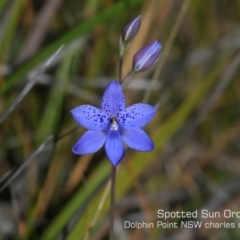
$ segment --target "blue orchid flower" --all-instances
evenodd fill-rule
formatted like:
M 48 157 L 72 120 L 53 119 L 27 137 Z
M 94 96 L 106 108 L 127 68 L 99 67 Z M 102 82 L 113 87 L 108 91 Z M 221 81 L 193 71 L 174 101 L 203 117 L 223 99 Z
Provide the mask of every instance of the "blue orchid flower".
M 117 81 L 113 81 L 107 86 L 102 99 L 102 109 L 97 108 L 90 105 L 81 105 L 71 110 L 73 118 L 82 126 L 87 129 L 88 129 L 77 142 L 73 147 L 73 152 L 80 155 L 85 154 L 91 154 L 97 151 L 105 144 L 105 151 L 111 163 L 115 166 L 117 166 L 124 155 L 124 143 L 134 150 L 145 152 L 152 151 L 154 148 L 154 144 L 149 137 L 141 128 L 151 121 L 157 110 L 151 105 L 139 103 L 126 108 L 125 107 L 125 99 L 121 85 Z

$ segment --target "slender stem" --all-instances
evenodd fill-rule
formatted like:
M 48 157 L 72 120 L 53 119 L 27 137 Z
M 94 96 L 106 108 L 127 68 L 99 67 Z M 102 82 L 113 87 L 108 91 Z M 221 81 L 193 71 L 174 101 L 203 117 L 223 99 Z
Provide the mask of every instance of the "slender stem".
M 122 84 L 122 72 L 123 60 L 123 56 L 120 56 L 119 63 L 119 83 Z
M 110 225 L 110 238 L 108 239 L 113 240 L 114 240 L 114 222 L 115 210 L 114 212 L 115 208 L 115 190 L 116 174 L 116 168 L 113 164 L 112 166 L 111 175 L 111 204 L 110 202 L 111 206 L 111 210 Z
M 126 75 L 122 81 L 122 87 L 125 88 L 126 88 L 133 78 L 135 74 L 134 71 L 130 70 L 127 75 Z
M 123 42 L 122 36 L 120 36 L 119 41 L 119 52 L 120 56 L 119 61 L 119 83 L 122 84 L 122 69 L 124 56 L 126 45 L 127 44 Z

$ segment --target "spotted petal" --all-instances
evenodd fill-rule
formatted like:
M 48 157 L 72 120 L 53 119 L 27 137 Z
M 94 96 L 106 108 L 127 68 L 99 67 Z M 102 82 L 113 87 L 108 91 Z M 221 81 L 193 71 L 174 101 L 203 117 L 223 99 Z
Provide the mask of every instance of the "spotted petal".
M 123 130 L 121 133 L 122 140 L 131 148 L 138 151 L 144 151 L 142 152 L 152 151 L 154 148 L 154 144 L 147 134 L 141 129 L 132 129 L 130 130 Z
M 156 113 L 156 108 L 152 106 L 147 104 L 143 104 L 139 103 L 140 104 L 135 104 L 127 108 L 123 111 L 119 113 L 118 118 L 119 125 L 120 129 L 124 130 L 125 129 L 133 129 L 140 128 L 147 124 L 153 118 Z
M 102 147 L 106 140 L 107 134 L 106 132 L 102 131 L 95 131 L 87 130 L 82 136 L 73 147 L 72 151 L 76 154 L 82 155 L 83 154 L 91 154 L 97 151 Z
M 71 112 L 75 120 L 82 126 L 88 129 L 93 130 L 107 130 L 109 123 L 109 118 L 107 114 L 101 110 L 97 108 L 90 105 L 81 105 L 71 110 Z
M 119 82 L 116 81 L 112 81 L 108 86 L 105 91 L 102 100 L 102 107 L 103 111 L 104 111 L 112 117 L 116 117 L 118 112 L 124 110 L 125 106 L 125 102 L 124 95 L 122 89 L 122 88 L 119 83 Z
M 121 138 L 120 133 L 117 131 L 109 131 L 105 145 L 105 150 L 108 157 L 111 163 L 115 166 L 117 166 L 124 154 L 124 147 L 123 142 Z

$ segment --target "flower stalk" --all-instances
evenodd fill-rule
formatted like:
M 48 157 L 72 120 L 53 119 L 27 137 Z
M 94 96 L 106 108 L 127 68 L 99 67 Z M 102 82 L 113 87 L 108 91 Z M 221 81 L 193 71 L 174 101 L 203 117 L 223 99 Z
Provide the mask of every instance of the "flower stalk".
M 122 83 L 122 70 L 123 62 L 125 51 L 126 44 L 124 41 L 123 43 L 122 36 L 120 36 L 119 43 L 119 76 L 118 80 L 121 85 Z
M 125 57 L 121 56 L 120 55 L 119 62 L 119 82 L 121 85 L 123 81 L 122 78 L 122 73 L 123 59 Z
M 130 70 L 127 74 L 122 81 L 122 87 L 125 88 L 126 88 L 131 81 L 135 75 L 135 72 L 132 70 Z
M 114 228 L 115 212 L 115 192 L 116 178 L 116 174 L 117 166 L 116 168 L 113 164 L 112 166 L 111 171 L 111 195 L 110 210 L 111 208 L 110 213 L 111 214 L 110 221 L 110 238 L 108 239 L 113 240 L 114 238 Z

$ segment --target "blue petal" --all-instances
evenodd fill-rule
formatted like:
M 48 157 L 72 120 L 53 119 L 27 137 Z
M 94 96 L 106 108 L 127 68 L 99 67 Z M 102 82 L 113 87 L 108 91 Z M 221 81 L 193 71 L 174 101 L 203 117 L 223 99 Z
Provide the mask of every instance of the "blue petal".
M 107 130 L 108 128 L 109 122 L 109 118 L 107 114 L 101 110 L 95 107 L 88 105 L 81 105 L 71 110 L 71 112 L 75 120 L 82 126 L 88 129 L 93 130 Z
M 124 154 L 124 147 L 123 142 L 121 138 L 120 133 L 117 131 L 109 131 L 105 145 L 105 150 L 108 157 L 111 163 L 115 166 L 117 166 Z
M 141 129 L 133 129 L 129 130 L 125 130 L 121 132 L 121 136 L 123 141 L 131 148 L 138 151 L 144 151 L 142 152 L 152 151 L 154 148 L 154 144 L 147 134 Z
M 152 106 L 147 104 L 143 104 L 139 103 L 140 104 L 135 104 L 127 108 L 123 111 L 119 113 L 118 118 L 119 127 L 122 129 L 131 129 L 140 128 L 147 124 L 153 118 L 156 113 L 156 108 Z
M 72 151 L 76 154 L 82 155 L 83 154 L 91 154 L 97 151 L 102 147 L 106 140 L 107 136 L 106 132 L 102 131 L 95 131 L 87 130 L 73 147 Z
M 112 117 L 116 117 L 119 112 L 124 110 L 125 106 L 125 102 L 124 95 L 122 89 L 118 81 L 112 81 L 108 86 L 105 91 L 102 100 L 102 107 L 103 111 L 104 111 Z

